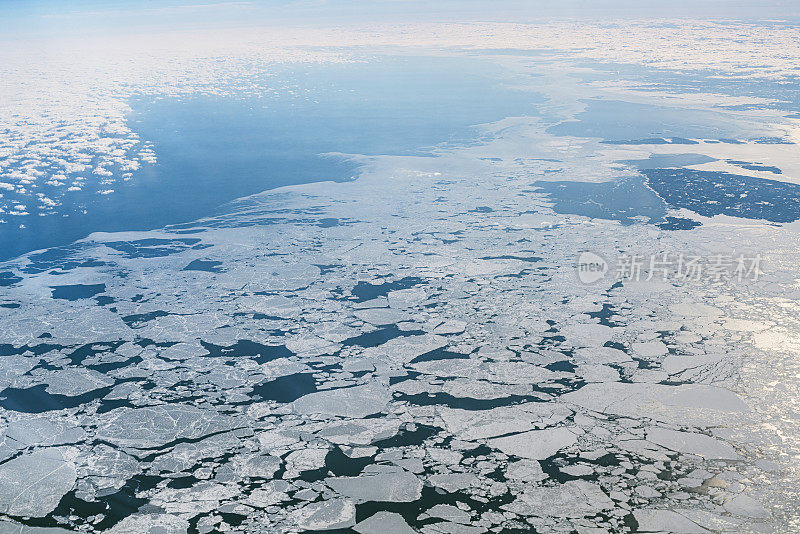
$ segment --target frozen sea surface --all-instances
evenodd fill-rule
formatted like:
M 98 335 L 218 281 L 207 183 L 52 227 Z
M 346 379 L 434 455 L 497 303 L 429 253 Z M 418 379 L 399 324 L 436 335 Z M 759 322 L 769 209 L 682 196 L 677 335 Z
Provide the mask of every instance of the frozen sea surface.
M 602 65 L 589 77 L 585 58 L 510 51 L 506 41 L 497 55 L 512 88 L 497 89 L 511 100 L 494 101 L 485 93 L 497 79 L 465 77 L 463 64 L 440 79 L 450 62 L 434 58 L 334 67 L 336 87 L 375 85 L 368 94 L 327 92 L 335 136 L 321 135 L 318 122 L 287 122 L 289 117 L 314 117 L 314 101 L 296 100 L 301 112 L 272 107 L 252 109 L 253 100 L 164 99 L 141 109 L 137 131 L 150 138 L 162 168 L 178 174 L 164 191 L 188 179 L 187 162 L 205 161 L 192 172 L 211 189 L 221 172 L 239 166 L 242 180 L 203 217 L 187 214 L 162 227 L 103 232 L 3 263 L 0 277 L 0 531 L 45 532 L 406 532 L 439 533 L 526 532 L 751 532 L 796 530 L 799 502 L 796 421 L 800 351 L 796 270 L 800 241 L 791 221 L 796 144 L 769 104 L 748 100 L 748 110 L 719 113 L 719 104 L 743 105 L 737 94 L 700 95 L 673 85 L 669 100 L 653 89 L 667 84 L 661 72 L 646 84 L 645 68 L 613 85 Z M 575 272 L 578 255 L 714 255 L 725 251 L 765 255 L 759 276 L 739 281 L 701 278 L 636 280 L 608 274 L 588 285 Z M 260 192 L 254 155 L 240 132 L 277 137 L 275 185 L 292 183 L 292 161 L 308 171 L 290 187 Z M 412 96 L 397 90 L 394 78 L 358 78 L 377 69 L 409 73 L 425 83 Z M 648 112 L 603 133 L 617 115 L 599 112 L 603 98 L 616 110 Z M 643 119 L 661 121 L 665 99 L 681 109 L 668 131 Z M 210 192 L 184 189 L 187 203 L 202 205 Z M 702 213 L 687 191 L 698 191 L 714 210 Z M 316 160 L 319 151 L 349 152 L 350 158 Z M 515 116 L 535 98 L 544 113 Z M 450 137 L 481 121 L 487 123 L 459 141 Z M 700 128 L 689 129 L 687 109 L 696 109 Z M 360 105 L 356 124 L 336 121 Z M 210 154 L 189 148 L 204 144 L 226 150 Z M 300 89 L 318 82 L 310 70 Z M 437 94 L 449 86 L 456 104 Z M 401 125 L 388 134 L 376 125 Z

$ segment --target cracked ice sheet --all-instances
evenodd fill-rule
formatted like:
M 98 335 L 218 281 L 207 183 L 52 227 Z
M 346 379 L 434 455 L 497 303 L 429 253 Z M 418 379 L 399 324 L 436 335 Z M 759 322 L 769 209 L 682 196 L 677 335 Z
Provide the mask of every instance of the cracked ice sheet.
M 72 489 L 76 481 L 76 467 L 73 460 L 78 451 L 74 447 L 42 449 L 19 456 L 0 465 L 0 509 L 3 513 L 13 516 L 43 517 L 53 510 L 60 501 L 62 496 Z

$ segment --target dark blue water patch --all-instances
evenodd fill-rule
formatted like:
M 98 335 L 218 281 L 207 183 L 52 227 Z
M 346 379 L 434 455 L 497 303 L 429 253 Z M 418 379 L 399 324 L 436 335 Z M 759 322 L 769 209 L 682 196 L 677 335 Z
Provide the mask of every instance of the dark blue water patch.
M 559 372 L 563 372 L 574 373 L 576 366 L 568 360 L 561 360 L 549 364 L 544 367 L 550 371 Z
M 358 458 L 351 458 L 344 454 L 339 447 L 333 447 L 326 456 L 324 461 L 326 472 L 336 476 L 358 476 L 366 466 L 374 462 L 373 458 L 369 456 Z
M 21 271 L 26 274 L 37 274 L 49 270 L 53 270 L 68 271 L 78 267 L 96 267 L 105 265 L 105 262 L 94 259 L 81 258 L 79 254 L 89 248 L 91 244 L 83 242 L 53 248 L 32 254 L 28 258 L 29 262 Z M 54 274 L 58 274 L 58 271 L 54 271 Z
M 260 398 L 264 400 L 271 400 L 282 403 L 289 403 L 294 401 L 303 396 L 317 391 L 316 380 L 311 373 L 295 373 L 258 384 L 253 387 L 252 395 Z
M 89 343 L 78 347 L 68 354 L 67 357 L 72 365 L 82 365 L 85 359 L 101 354 L 114 351 L 124 343 L 123 341 L 115 341 L 109 343 L 101 342 Z
M 105 284 L 74 284 L 70 285 L 50 286 L 52 293 L 52 298 L 73 301 L 90 298 L 106 291 L 106 287 Z
M 655 225 L 664 230 L 674 231 L 683 230 L 690 230 L 701 226 L 700 222 L 695 220 L 681 217 L 666 216 L 664 222 L 658 223 Z
M 671 206 L 689 210 L 705 217 L 711 217 L 722 214 L 741 218 L 765 220 L 777 223 L 788 223 L 800 219 L 800 186 L 779 181 L 720 172 L 685 169 L 653 169 L 641 171 L 646 175 L 649 186 Z
M 246 358 L 250 358 L 260 364 L 275 360 L 281 358 L 286 358 L 296 355 L 283 345 L 266 345 L 249 340 L 239 340 L 235 344 L 228 346 L 217 345 L 201 341 L 201 344 L 208 353 L 204 356 L 219 358 L 223 357 L 233 359 Z
M 664 145 L 669 144 L 692 145 L 696 145 L 700 142 L 690 139 L 675 137 L 664 138 L 658 137 L 653 138 L 635 139 L 611 140 L 605 140 L 601 141 L 602 144 L 617 145 Z
M 470 359 L 469 355 L 450 351 L 443 348 L 439 348 L 416 357 L 408 363 L 412 364 L 429 361 L 454 359 Z
M 41 343 L 37 345 L 24 345 L 17 347 L 11 344 L 0 344 L 0 356 L 15 355 L 25 355 L 25 353 L 29 351 L 37 356 L 55 350 L 61 350 L 67 348 L 67 347 L 60 345 L 48 343 Z
M 575 120 L 565 121 L 546 129 L 549 134 L 579 137 L 593 137 L 611 141 L 622 140 L 656 138 L 682 139 L 687 138 L 703 138 L 740 137 L 749 133 L 743 131 L 729 119 L 719 112 L 661 106 L 613 100 L 582 100 L 587 108 L 575 116 Z
M 0 261 L 30 251 L 69 243 L 98 231 L 148 230 L 199 219 L 212 214 L 232 200 L 277 187 L 321 181 L 347 181 L 359 173 L 359 164 L 342 154 L 427 154 L 431 147 L 445 143 L 473 142 L 481 134 L 471 126 L 495 121 L 511 116 L 535 115 L 543 97 L 509 82 L 511 74 L 489 59 L 472 56 L 450 57 L 392 57 L 369 57 L 361 61 L 345 63 L 274 65 L 268 75 L 254 77 L 251 84 L 264 88 L 262 97 L 220 97 L 216 96 L 164 97 L 137 96 L 131 99 L 128 125 L 139 138 L 151 144 L 159 162 L 145 165 L 128 180 L 102 186 L 98 180 L 89 180 L 82 191 L 67 193 L 42 183 L 42 193 L 65 202 L 51 214 L 35 212 L 19 219 L 25 227 L 15 224 L 0 225 Z M 114 189 L 112 194 L 98 194 L 101 189 Z M 27 196 L 18 200 L 29 205 Z
M 605 326 L 614 327 L 619 325 L 611 321 L 611 319 L 615 314 L 615 308 L 612 304 L 604 303 L 601 310 L 595 311 L 586 312 L 587 315 L 592 318 L 598 319 L 598 323 Z
M 565 181 L 551 182 L 535 182 L 535 186 L 548 195 L 553 204 L 553 211 L 562 214 L 574 214 L 588 217 L 620 221 L 624 225 L 630 225 L 641 221 L 654 222 L 662 221 L 666 214 L 667 204 L 651 189 L 646 186 L 639 177 L 631 177 L 609 182 L 593 183 Z
M 198 245 L 202 240 L 195 238 L 162 239 L 154 238 L 147 238 L 145 239 L 130 241 L 107 242 L 103 245 L 123 253 L 124 257 L 129 259 L 140 258 L 152 258 L 163 257 L 178 253 L 188 249 L 200 249 L 205 248 L 209 245 Z
M 727 163 L 749 170 L 761 171 L 770 172 L 777 175 L 782 175 L 782 170 L 775 166 L 771 166 L 758 163 L 753 163 L 744 161 L 734 160 L 726 160 Z
M 329 228 L 339 226 L 340 222 L 339 218 L 323 218 L 319 220 L 318 225 L 321 228 Z
M 7 410 L 28 413 L 39 413 L 77 407 L 102 398 L 112 390 L 111 386 L 98 389 L 79 395 L 71 396 L 56 394 L 51 394 L 46 391 L 46 385 L 42 384 L 28 388 L 14 388 L 10 387 L 0 391 L 0 407 Z
M 616 162 L 633 166 L 638 169 L 650 169 L 659 168 L 682 167 L 703 164 L 719 160 L 703 154 L 686 153 L 684 154 L 651 154 L 647 159 L 627 160 L 620 160 Z
M 392 282 L 383 282 L 379 284 L 374 284 L 366 282 L 359 282 L 351 291 L 352 295 L 355 296 L 355 302 L 363 302 L 387 295 L 392 291 L 411 288 L 424 282 L 423 280 L 417 277 L 406 277 Z
M 494 513 L 515 499 L 511 491 L 497 497 L 483 498 L 477 500 L 462 492 L 449 493 L 425 484 L 422 489 L 420 498 L 411 502 L 390 502 L 370 501 L 356 505 L 356 522 L 361 522 L 379 512 L 387 512 L 399 514 L 409 526 L 415 531 L 448 532 L 460 532 L 459 527 L 445 529 L 430 526 L 435 524 L 446 525 L 447 523 L 435 518 L 420 519 L 423 513 L 437 505 L 458 506 L 460 502 L 469 510 L 478 516 L 490 511 Z M 535 531 L 530 528 L 505 528 L 501 531 L 506 534 L 529 534 Z M 325 530 L 325 534 L 352 534 L 353 529 Z M 314 534 L 322 534 L 322 531 L 308 531 Z M 493 478 L 490 472 L 485 478 Z
M 331 273 L 335 272 L 343 266 L 340 264 L 312 264 L 316 267 L 320 269 L 320 274 L 324 276 Z
M 402 427 L 399 433 L 392 437 L 374 442 L 373 445 L 382 448 L 407 447 L 411 447 L 422 446 L 424 442 L 441 432 L 442 429 L 431 425 L 419 424 L 413 424 L 410 429 L 408 425 Z
M 126 481 L 120 489 L 110 493 L 99 492 L 96 501 L 91 502 L 85 501 L 77 497 L 77 491 L 73 490 L 64 495 L 55 509 L 45 517 L 39 518 L 23 518 L 17 517 L 13 519 L 29 527 L 45 529 L 58 528 L 70 530 L 75 527 L 65 521 L 72 516 L 79 518 L 78 522 L 95 515 L 101 520 L 91 525 L 98 531 L 106 531 L 126 517 L 135 513 L 142 507 L 147 505 L 148 499 L 137 497 L 138 492 L 144 493 L 156 487 L 158 483 L 164 480 L 160 477 L 141 475 L 137 475 Z M 41 532 L 49 532 L 48 529 Z
M 191 262 L 182 269 L 184 271 L 198 271 L 214 273 L 221 273 L 225 271 L 222 268 L 222 262 L 213 260 L 206 260 L 196 259 Z
M 479 399 L 460 397 L 456 397 L 447 393 L 434 393 L 436 394 L 422 393 L 409 395 L 407 394 L 394 394 L 395 401 L 407 402 L 414 405 L 423 406 L 433 406 L 440 405 L 452 408 L 473 411 L 481 411 L 495 408 L 515 405 L 530 402 L 542 402 L 540 398 L 531 396 L 515 395 L 493 399 Z
M 164 317 L 170 315 L 168 312 L 161 310 L 154 311 L 145 313 L 128 315 L 122 317 L 123 322 L 130 328 L 134 329 L 143 327 L 145 323 L 160 317 Z
M 15 284 L 23 280 L 22 278 L 16 275 L 10 271 L 0 272 L 0 287 L 7 287 Z
M 364 333 L 347 339 L 341 342 L 342 346 L 376 347 L 393 339 L 406 336 L 419 335 L 424 332 L 418 330 L 408 331 L 402 330 L 394 324 L 380 327 L 370 332 Z
M 107 306 L 107 305 L 115 303 L 116 301 L 113 297 L 105 296 L 106 295 L 102 295 L 94 298 L 94 299 L 97 303 L 97 305 L 102 306 Z

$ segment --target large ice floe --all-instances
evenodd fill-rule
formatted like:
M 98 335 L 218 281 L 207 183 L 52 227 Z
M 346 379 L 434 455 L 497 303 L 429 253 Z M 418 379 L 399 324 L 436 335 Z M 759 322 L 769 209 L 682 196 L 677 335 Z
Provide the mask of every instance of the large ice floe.
M 677 22 L 616 28 L 574 23 L 384 28 L 378 37 L 369 32 L 276 35 L 293 46 L 268 49 L 197 51 L 179 65 L 192 84 L 178 89 L 160 71 L 127 73 L 130 79 L 145 78 L 151 92 L 221 91 L 213 68 L 268 69 L 270 61 L 347 61 L 348 45 L 390 47 L 418 31 L 419 52 L 482 54 L 505 66 L 513 80 L 546 97 L 548 112 L 539 117 L 515 117 L 482 126 L 476 142 L 440 146 L 423 155 L 348 156 L 362 165 L 357 181 L 294 186 L 243 198 L 205 219 L 149 231 L 96 233 L 74 243 L 22 256 L 0 265 L 0 533 L 101 532 L 126 533 L 350 531 L 366 533 L 597 532 L 788 532 L 800 529 L 800 429 L 796 421 L 800 344 L 797 228 L 788 209 L 773 219 L 750 215 L 798 202 L 797 123 L 780 110 L 797 92 L 796 27 Z M 46 134 L 46 112 L 25 123 L 18 114 L 37 107 L 33 94 L 4 109 L 0 125 L 13 139 L 0 160 L 8 211 L 46 174 L 104 167 L 130 172 L 159 156 L 124 123 L 126 88 L 98 85 L 99 96 Z M 760 269 L 744 277 L 617 276 L 613 269 L 590 285 L 580 281 L 575 261 L 586 250 L 612 264 L 619 255 L 761 255 Z M 607 138 L 593 130 L 593 103 L 604 100 L 647 107 L 656 119 L 668 109 L 698 111 L 700 129 L 682 114 L 660 135 L 633 123 L 624 138 Z M 641 217 L 634 197 L 596 211 L 585 189 L 567 184 L 615 184 L 618 177 L 636 178 L 653 209 Z M 665 194 L 642 162 L 656 158 L 664 168 L 692 170 L 690 188 Z M 708 213 L 686 200 L 702 178 L 704 195 L 716 190 L 725 208 Z M 758 209 L 747 209 L 747 188 L 758 188 Z M 717 184 L 727 173 L 738 175 L 732 192 Z M 308 52 L 308 44 L 339 45 L 334 52 Z M 228 53 L 230 65 L 213 66 L 214 54 Z M 27 77 L 34 66 L 19 64 L 13 76 Z M 775 190 L 747 178 L 784 183 Z M 99 73 L 116 72 L 104 55 Z M 544 65 L 550 74 L 532 77 Z

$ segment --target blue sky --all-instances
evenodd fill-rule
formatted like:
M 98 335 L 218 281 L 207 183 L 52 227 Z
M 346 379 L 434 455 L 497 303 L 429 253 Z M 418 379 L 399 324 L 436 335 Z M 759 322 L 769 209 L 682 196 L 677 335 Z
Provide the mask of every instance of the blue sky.
M 532 21 L 546 17 L 606 18 L 631 17 L 770 18 L 800 18 L 800 3 L 796 0 L 560 0 L 234 0 L 120 0 L 116 1 L 84 0 L 0 0 L 0 32 L 2 36 L 137 30 L 207 26 L 228 26 L 262 24 L 318 24 L 375 21 L 475 21 Z

